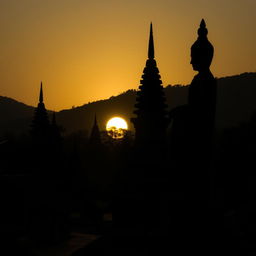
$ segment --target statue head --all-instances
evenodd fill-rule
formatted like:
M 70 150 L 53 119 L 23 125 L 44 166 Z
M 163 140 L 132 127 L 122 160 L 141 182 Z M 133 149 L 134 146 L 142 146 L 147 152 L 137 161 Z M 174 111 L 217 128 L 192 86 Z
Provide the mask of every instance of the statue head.
M 202 71 L 209 70 L 212 60 L 214 52 L 214 49 L 212 45 L 208 40 L 207 36 L 208 32 L 204 19 L 203 18 L 200 24 L 200 28 L 198 30 L 198 38 L 192 46 L 191 49 L 191 62 L 190 62 L 192 65 L 194 70 L 201 72 Z

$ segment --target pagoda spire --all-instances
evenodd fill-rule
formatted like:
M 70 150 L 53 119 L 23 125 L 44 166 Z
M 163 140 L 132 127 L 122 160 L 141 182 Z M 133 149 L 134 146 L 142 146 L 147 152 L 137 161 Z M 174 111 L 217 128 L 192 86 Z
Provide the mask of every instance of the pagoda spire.
M 149 38 L 148 53 L 148 58 L 150 59 L 154 59 L 155 55 L 154 57 L 154 45 L 153 32 L 153 28 L 152 23 L 151 21 L 150 28 L 150 34 Z
M 156 61 L 154 58 L 154 48 L 153 31 L 152 22 L 150 25 L 150 30 L 148 50 L 148 58 L 146 62 L 146 65 L 143 71 L 142 79 L 140 82 L 139 90 L 137 94 L 134 113 L 137 117 L 132 118 L 131 121 L 134 125 L 135 129 L 135 140 L 137 144 L 144 146 L 147 144 L 162 144 L 165 140 L 165 134 L 167 125 L 166 112 L 167 107 L 161 79 L 157 65 Z
M 43 103 L 43 91 L 42 80 L 41 83 L 40 89 L 39 102 L 42 103 Z
M 89 140 L 91 145 L 96 146 L 100 145 L 101 143 L 101 139 L 100 132 L 97 120 L 96 114 L 95 113 L 94 119 L 94 123 L 92 128 L 91 133 Z
M 43 102 L 43 92 L 42 81 L 40 87 L 39 102 L 36 109 L 35 108 L 35 112 L 31 127 L 32 127 L 32 133 L 38 137 L 40 137 L 47 136 L 49 129 L 49 124 L 48 115 Z

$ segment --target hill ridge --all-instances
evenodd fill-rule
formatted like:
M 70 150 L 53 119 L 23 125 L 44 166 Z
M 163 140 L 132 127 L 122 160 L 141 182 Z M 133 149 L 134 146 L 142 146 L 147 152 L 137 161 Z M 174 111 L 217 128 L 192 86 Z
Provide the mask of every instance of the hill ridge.
M 246 72 L 236 75 L 217 78 L 218 84 L 217 109 L 216 112 L 216 127 L 219 129 L 235 126 L 242 122 L 248 121 L 256 110 L 256 103 L 255 99 L 256 93 L 256 72 Z M 109 118 L 115 115 L 118 115 L 125 118 L 130 128 L 133 129 L 130 119 L 133 115 L 133 111 L 136 95 L 136 89 L 131 89 L 109 98 L 86 103 L 73 108 L 60 110 L 56 114 L 57 122 L 65 128 L 66 134 L 80 130 L 89 131 L 93 125 L 94 115 L 97 114 L 97 118 L 101 130 L 105 129 L 105 125 Z M 0 96 L 0 115 L 2 119 L 0 125 L 0 135 L 8 132 L 19 133 L 26 132 L 31 122 L 34 113 L 35 107 L 26 104 L 5 96 Z M 188 85 L 177 85 L 167 85 L 164 89 L 166 96 L 168 105 L 170 110 L 177 106 L 186 104 L 188 92 Z

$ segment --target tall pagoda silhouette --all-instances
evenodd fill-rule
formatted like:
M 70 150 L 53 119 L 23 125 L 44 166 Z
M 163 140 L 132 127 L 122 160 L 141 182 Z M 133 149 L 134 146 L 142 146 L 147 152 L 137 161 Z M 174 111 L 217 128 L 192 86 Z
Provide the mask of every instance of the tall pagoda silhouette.
M 150 28 L 150 32 L 148 50 L 148 58 L 146 62 L 146 67 L 144 68 L 141 83 L 137 95 L 134 114 L 137 116 L 131 119 L 131 121 L 134 125 L 135 129 L 135 143 L 137 147 L 147 148 L 150 146 L 155 146 L 163 144 L 165 140 L 167 123 L 166 114 L 166 110 L 167 106 L 165 102 L 166 101 L 163 89 L 162 83 L 157 65 L 155 58 L 154 49 L 154 44 L 152 22 Z
M 42 82 L 41 82 L 39 98 L 39 102 L 37 107 L 35 111 L 34 117 L 32 121 L 31 128 L 31 133 L 34 139 L 39 140 L 42 142 L 46 139 L 48 138 L 49 134 L 50 126 L 47 112 L 45 108 L 43 96 L 43 89 Z
M 152 240 L 162 248 L 160 240 L 162 241 L 166 238 L 167 230 L 168 215 L 167 211 L 168 203 L 166 190 L 167 188 L 167 175 L 164 166 L 164 153 L 166 139 L 167 117 L 167 106 L 161 79 L 155 58 L 152 22 L 151 22 L 148 49 L 148 56 L 137 95 L 134 112 L 135 116 L 131 120 L 135 128 L 135 146 L 131 163 L 129 163 L 129 170 L 125 172 L 124 179 L 119 183 L 121 184 L 116 195 L 113 213 L 113 223 L 116 230 L 126 237 L 126 241 L 131 241 L 139 247 L 149 247 Z
M 39 102 L 35 111 L 31 126 L 32 147 L 31 149 L 32 177 L 29 183 L 28 191 L 32 191 L 34 192 L 27 195 L 27 200 L 28 222 L 27 230 L 29 238 L 37 244 L 53 244 L 66 240 L 69 234 L 69 226 L 68 219 L 69 215 L 70 181 L 70 177 L 67 177 L 62 154 L 62 140 L 60 130 L 56 122 L 55 112 L 50 123 L 47 111 L 44 104 L 43 90 L 43 86 L 41 81 L 39 98 Z
M 39 102 L 37 107 L 35 111 L 31 126 L 32 151 L 33 159 L 32 161 L 33 169 L 37 168 L 39 172 L 37 173 L 41 176 L 45 178 L 57 178 L 61 168 L 60 166 L 62 153 L 62 141 L 60 127 L 57 125 L 55 113 L 53 113 L 52 121 L 50 123 L 47 111 L 45 107 L 43 93 L 43 86 L 41 81 L 39 97 Z

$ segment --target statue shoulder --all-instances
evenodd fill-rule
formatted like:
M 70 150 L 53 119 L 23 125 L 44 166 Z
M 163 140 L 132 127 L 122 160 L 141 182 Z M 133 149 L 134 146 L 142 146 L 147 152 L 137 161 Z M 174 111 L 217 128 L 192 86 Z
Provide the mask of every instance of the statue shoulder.
M 216 79 L 211 72 L 209 72 L 202 74 L 200 73 L 194 76 L 194 77 L 191 83 L 191 86 L 198 84 L 212 83 L 216 83 Z

